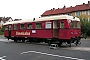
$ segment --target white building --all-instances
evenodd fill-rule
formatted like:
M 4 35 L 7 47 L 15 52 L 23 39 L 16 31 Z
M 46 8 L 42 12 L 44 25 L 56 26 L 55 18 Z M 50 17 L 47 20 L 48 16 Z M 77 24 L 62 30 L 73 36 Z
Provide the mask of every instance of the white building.
M 4 23 L 13 21 L 14 20 L 10 17 L 0 17 L 0 26 L 1 28 Z

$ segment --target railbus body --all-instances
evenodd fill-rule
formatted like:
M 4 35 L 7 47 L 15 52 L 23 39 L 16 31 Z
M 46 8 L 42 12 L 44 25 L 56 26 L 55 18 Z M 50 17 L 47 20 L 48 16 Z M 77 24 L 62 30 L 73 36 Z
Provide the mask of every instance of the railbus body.
M 42 42 L 49 43 L 49 44 L 58 42 L 59 46 L 60 45 L 64 42 L 69 44 L 71 47 L 71 43 L 76 43 L 77 45 L 80 40 L 81 32 L 81 27 L 79 18 L 67 15 L 57 15 L 55 16 L 42 17 L 35 19 L 24 20 L 18 21 L 8 22 L 4 24 L 5 29 L 4 30 L 4 35 L 6 38 L 14 40 L 15 42 L 20 41 L 24 42 L 26 40 L 30 42 Z

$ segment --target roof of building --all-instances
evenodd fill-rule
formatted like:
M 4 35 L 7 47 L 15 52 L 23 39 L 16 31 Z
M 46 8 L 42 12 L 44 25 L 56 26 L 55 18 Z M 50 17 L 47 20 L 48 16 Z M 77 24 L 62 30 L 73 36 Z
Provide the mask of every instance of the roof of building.
M 81 11 L 90 9 L 90 2 L 89 0 L 87 4 L 84 3 L 80 5 L 77 5 L 73 7 L 72 6 L 67 8 L 66 7 L 65 5 L 63 8 L 60 8 L 56 9 L 54 8 L 50 10 L 45 11 L 41 16 L 47 16 L 51 15 L 64 14 L 76 11 Z
M 10 17 L 0 17 L 0 22 L 3 21 L 4 23 L 10 19 L 12 20 L 12 18 Z
M 74 21 L 80 21 L 80 19 L 79 18 L 67 15 L 56 15 L 54 16 L 50 16 L 37 18 L 33 20 L 33 19 L 24 20 L 16 21 L 8 22 L 3 25 L 14 24 L 20 23 L 33 22 L 44 21 L 53 20 L 57 20 L 61 19 L 59 20 L 66 19 Z

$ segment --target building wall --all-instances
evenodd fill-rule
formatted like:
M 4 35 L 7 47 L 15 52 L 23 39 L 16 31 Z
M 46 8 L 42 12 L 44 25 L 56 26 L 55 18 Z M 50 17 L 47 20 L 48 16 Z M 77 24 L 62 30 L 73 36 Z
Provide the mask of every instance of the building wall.
M 73 7 L 72 6 L 70 7 L 66 7 L 65 4 L 63 8 L 54 9 L 56 8 L 54 8 L 52 9 L 44 12 L 41 16 L 41 17 L 55 15 L 60 15 L 64 14 L 62 15 L 68 14 L 69 15 L 76 16 L 76 12 L 79 11 L 80 13 L 80 15 L 76 17 L 83 18 L 81 19 L 85 18 L 89 20 L 90 20 L 90 1 L 87 2 L 89 3 L 84 3 L 80 5 L 77 5 Z M 82 11 L 86 11 L 86 14 L 83 14 Z M 88 13 L 89 10 L 89 15 Z
M 76 17 L 83 18 L 90 19 L 90 16 L 88 12 L 90 10 L 85 10 L 86 12 L 86 14 L 83 14 L 81 10 L 80 12 L 80 16 L 78 16 Z M 76 12 L 71 12 L 72 17 L 73 16 L 76 16 Z M 68 14 L 67 12 L 66 14 Z

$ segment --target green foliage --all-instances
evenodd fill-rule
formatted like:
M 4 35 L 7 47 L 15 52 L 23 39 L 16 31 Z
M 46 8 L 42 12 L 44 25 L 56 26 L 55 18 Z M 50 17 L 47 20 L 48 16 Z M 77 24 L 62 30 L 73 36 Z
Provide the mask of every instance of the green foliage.
M 5 33 L 1 31 L 0 30 L 0 35 L 3 35 Z
M 4 26 L 2 26 L 1 31 L 4 32 Z
M 83 35 L 90 36 L 90 21 L 89 23 L 87 19 L 79 19 L 81 20 L 82 30 Z
M 2 26 L 2 28 L 0 30 L 0 35 L 3 35 L 4 33 L 4 26 Z

